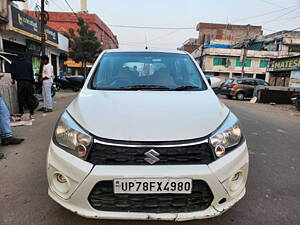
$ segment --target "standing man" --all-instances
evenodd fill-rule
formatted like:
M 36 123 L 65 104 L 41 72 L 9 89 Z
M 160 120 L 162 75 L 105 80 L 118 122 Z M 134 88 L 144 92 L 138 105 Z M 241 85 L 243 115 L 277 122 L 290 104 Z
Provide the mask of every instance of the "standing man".
M 10 126 L 9 125 L 10 118 L 10 114 L 8 109 L 0 92 L 0 134 L 1 144 L 4 145 L 11 145 L 20 144 L 20 143 L 25 140 L 23 139 L 13 137 L 13 132 Z M 0 159 L 4 157 L 3 153 L 0 152 Z M 0 79 L 2 78 L 0 75 Z
M 24 107 L 26 104 L 32 116 L 34 113 L 34 98 L 35 98 L 33 94 L 34 92 L 33 88 L 34 80 L 33 67 L 31 62 L 25 59 L 24 55 L 19 54 L 17 58 L 12 62 L 11 66 L 11 70 L 12 84 L 15 84 L 15 81 L 17 81 L 17 91 L 19 107 L 19 112 L 20 114 L 24 114 Z
M 51 94 L 51 90 L 53 82 L 54 75 L 53 71 L 53 67 L 50 63 L 49 61 L 49 57 L 45 55 L 44 54 L 41 58 L 41 59 L 43 63 L 42 77 L 43 87 L 43 101 L 44 105 L 41 111 L 46 112 L 52 112 L 53 110 L 53 102 Z

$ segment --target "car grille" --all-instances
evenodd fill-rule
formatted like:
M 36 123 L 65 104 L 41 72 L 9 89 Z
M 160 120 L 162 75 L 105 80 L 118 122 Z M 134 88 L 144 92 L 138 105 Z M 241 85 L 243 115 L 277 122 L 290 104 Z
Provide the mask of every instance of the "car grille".
M 159 161 L 156 162 L 155 165 L 181 165 L 204 164 L 208 164 L 214 161 L 214 156 L 211 148 L 209 144 L 205 143 L 190 146 L 172 147 L 156 147 L 152 148 L 146 147 L 122 147 L 106 145 L 98 143 L 94 143 L 90 152 L 87 160 L 95 165 L 150 165 L 145 159 L 146 158 L 145 153 L 153 149 L 159 153 Z
M 113 194 L 113 181 L 103 181 L 99 182 L 95 185 L 88 198 L 88 200 L 92 207 L 98 210 L 104 211 L 123 212 L 133 212 L 156 213 L 172 213 L 191 212 L 203 210 L 207 209 L 210 205 L 213 200 L 213 195 L 207 183 L 201 180 L 193 180 L 193 186 L 191 194 Z

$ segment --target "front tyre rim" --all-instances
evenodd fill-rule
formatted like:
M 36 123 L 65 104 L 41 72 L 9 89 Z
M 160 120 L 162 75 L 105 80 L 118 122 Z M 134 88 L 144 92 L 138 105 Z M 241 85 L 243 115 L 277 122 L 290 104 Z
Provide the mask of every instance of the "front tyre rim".
M 244 94 L 242 93 L 238 93 L 237 96 L 238 101 L 239 100 L 243 100 L 244 98 Z

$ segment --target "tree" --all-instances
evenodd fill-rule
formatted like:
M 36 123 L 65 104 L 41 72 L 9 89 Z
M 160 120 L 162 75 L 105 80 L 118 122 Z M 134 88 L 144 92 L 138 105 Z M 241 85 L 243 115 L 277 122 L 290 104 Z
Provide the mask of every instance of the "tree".
M 93 62 L 96 58 L 100 51 L 101 44 L 100 43 L 95 35 L 95 31 L 89 29 L 89 24 L 85 23 L 84 19 L 79 17 L 77 22 L 78 28 L 76 33 L 72 28 L 69 29 L 70 51 L 69 55 L 71 59 L 75 61 L 77 63 L 82 62 L 82 66 L 84 70 L 84 75 L 86 79 L 87 73 L 87 68 L 86 66 L 87 62 Z

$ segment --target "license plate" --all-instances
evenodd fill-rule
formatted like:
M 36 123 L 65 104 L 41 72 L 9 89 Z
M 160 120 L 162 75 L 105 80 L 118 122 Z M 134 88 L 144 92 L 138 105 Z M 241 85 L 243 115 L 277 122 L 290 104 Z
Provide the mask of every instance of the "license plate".
M 167 178 L 161 179 L 162 178 L 154 179 L 156 178 L 146 179 L 141 178 L 139 179 L 114 179 L 113 184 L 114 182 L 114 193 L 117 194 L 163 194 L 167 193 L 180 194 L 190 194 L 192 191 L 192 179 L 186 178 L 175 179 L 171 178 Z

